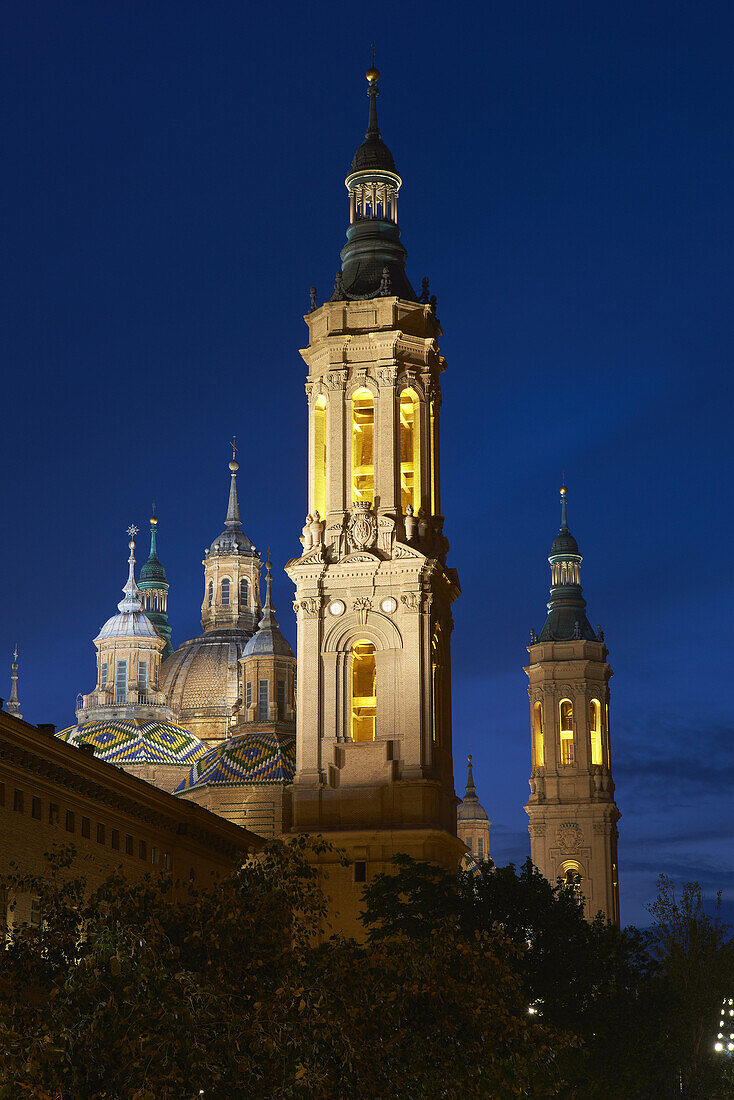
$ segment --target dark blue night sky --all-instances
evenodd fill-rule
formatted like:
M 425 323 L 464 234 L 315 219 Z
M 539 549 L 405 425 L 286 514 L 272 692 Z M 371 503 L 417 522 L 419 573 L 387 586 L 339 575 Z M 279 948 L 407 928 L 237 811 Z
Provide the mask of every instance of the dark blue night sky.
M 329 297 L 348 218 L 344 177 L 366 127 L 369 42 L 375 38 L 381 79 L 380 124 L 403 179 L 399 217 L 412 281 L 429 274 L 445 333 L 442 432 L 443 511 L 464 594 L 455 607 L 453 692 L 457 787 L 463 792 L 467 746 L 473 747 L 480 796 L 492 820 L 492 855 L 500 862 L 525 858 L 530 736 L 524 664 L 530 628 L 543 626 L 561 471 L 567 472 L 570 525 L 584 555 L 582 578 L 591 621 L 604 627 L 612 665 L 612 744 L 620 822 L 622 920 L 642 923 L 660 871 L 721 890 L 734 910 L 732 680 L 732 440 L 732 172 L 734 7 L 729 3 L 391 4 L 329 4 L 18 2 L 5 6 L 0 64 L 3 110 L 2 232 L 3 504 L 2 574 L 6 579 L 0 642 L 8 693 L 12 643 L 20 643 L 22 711 L 28 720 L 72 724 L 76 695 L 95 683 L 93 637 L 121 597 L 129 523 L 144 527 L 153 497 L 160 513 L 159 551 L 168 571 L 174 644 L 199 633 L 203 549 L 223 527 L 232 433 L 241 440 L 241 508 L 246 532 L 281 565 L 297 552 L 306 506 L 305 313 L 310 285 Z M 291 582 L 276 568 L 275 594 L 284 631 L 294 640 Z

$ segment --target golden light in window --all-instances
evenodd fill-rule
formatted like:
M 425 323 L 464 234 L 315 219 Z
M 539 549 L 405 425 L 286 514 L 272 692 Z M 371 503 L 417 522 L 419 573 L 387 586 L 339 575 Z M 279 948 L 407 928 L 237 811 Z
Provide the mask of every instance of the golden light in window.
M 351 660 L 351 737 L 354 742 L 374 741 L 376 729 L 376 669 L 374 644 L 361 639 L 353 644 Z
M 544 740 L 543 717 L 542 703 L 538 701 L 534 703 L 533 712 L 533 727 L 534 741 L 535 765 L 539 767 L 544 766 Z
M 591 751 L 591 761 L 593 765 L 601 765 L 603 762 L 602 741 L 601 724 L 601 706 L 599 700 L 591 700 L 589 704 L 589 724 Z
M 421 506 L 420 463 L 420 408 L 418 396 L 412 389 L 405 389 L 400 396 L 399 416 L 400 424 L 400 481 L 401 505 L 403 512 L 410 504 L 416 514 Z
M 352 400 L 351 454 L 352 474 L 352 499 L 356 501 L 365 500 L 373 502 L 374 494 L 374 402 L 371 392 L 363 388 L 354 394 Z
M 314 409 L 314 507 L 322 519 L 325 515 L 326 505 L 326 398 L 322 395 L 317 398 Z

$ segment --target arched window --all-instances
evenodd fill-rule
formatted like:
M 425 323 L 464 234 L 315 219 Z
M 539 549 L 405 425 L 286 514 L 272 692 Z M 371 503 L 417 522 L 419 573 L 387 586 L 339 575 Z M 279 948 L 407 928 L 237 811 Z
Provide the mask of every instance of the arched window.
M 249 602 L 249 582 L 247 578 L 241 577 L 239 584 L 239 590 L 240 608 L 244 608 L 248 606 Z
M 542 703 L 538 701 L 534 703 L 533 710 L 533 723 L 534 745 L 535 765 L 538 767 L 544 767 L 544 741 L 543 712 Z
M 591 762 L 594 766 L 603 764 L 602 745 L 601 722 L 601 706 L 599 701 L 595 699 L 590 701 L 589 706 L 589 726 L 591 749 Z
M 106 661 L 101 663 L 100 688 L 105 689 L 107 685 L 108 671 L 108 665 Z
M 400 422 L 400 482 L 401 506 L 403 511 L 411 504 L 416 514 L 421 506 L 420 463 L 420 406 L 417 394 L 411 389 L 405 389 L 400 396 L 399 416 Z
M 374 741 L 376 729 L 376 674 L 375 649 L 372 643 L 362 640 L 354 643 L 351 658 L 351 735 L 354 742 Z
M 578 863 L 572 862 L 563 864 L 562 870 L 562 877 L 564 885 L 571 887 L 579 903 L 582 899 L 582 880 L 581 869 Z
M 570 765 L 574 763 L 574 742 L 573 719 L 573 705 L 570 700 L 565 699 L 560 702 L 560 733 L 561 763 L 565 765 Z
M 158 596 L 156 595 L 154 596 L 153 597 L 153 610 L 157 611 L 158 609 Z
M 374 403 L 372 395 L 366 388 L 356 391 L 352 398 L 351 446 L 352 484 L 352 500 L 357 501 L 366 500 L 373 504 L 374 494 Z
M 317 398 L 314 408 L 314 507 L 323 520 L 326 510 L 326 398 L 322 395 Z
M 230 595 L 231 583 L 228 577 L 222 580 L 221 587 L 221 606 L 225 607 L 230 605 Z
M 207 603 L 208 607 L 211 607 L 213 603 L 214 593 L 214 588 L 213 581 L 210 580 L 208 587 L 208 596 Z
M 443 650 L 440 624 L 437 623 L 432 637 L 431 648 L 432 696 L 432 735 L 434 743 L 441 744 L 443 719 L 443 684 L 444 680 L 443 673 Z

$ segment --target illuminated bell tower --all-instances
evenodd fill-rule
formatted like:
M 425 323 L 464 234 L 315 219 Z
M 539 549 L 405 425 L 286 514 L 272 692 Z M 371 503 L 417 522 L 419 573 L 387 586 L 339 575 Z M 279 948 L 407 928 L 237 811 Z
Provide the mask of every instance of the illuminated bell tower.
M 559 878 L 578 884 L 590 920 L 600 909 L 609 920 L 619 924 L 617 849 L 619 811 L 615 802 L 611 763 L 609 712 L 609 680 L 612 674 L 601 627 L 595 634 L 587 618 L 580 580 L 581 554 L 566 521 L 566 486 L 561 487 L 561 526 L 549 556 L 552 583 L 546 623 L 539 637 L 531 631 L 530 662 L 525 669 L 529 679 L 532 764 L 528 812 L 532 861 L 552 884 Z
M 457 838 L 452 756 L 450 677 L 451 602 L 460 594 L 457 573 L 446 566 L 447 543 L 440 508 L 439 451 L 440 375 L 446 367 L 437 343 L 442 331 L 425 284 L 420 300 L 408 280 L 397 218 L 397 197 L 401 182 L 377 124 L 378 71 L 368 70 L 369 126 L 346 180 L 350 224 L 333 295 L 317 309 L 313 290 L 306 350 L 309 454 L 308 513 L 301 537 L 303 553 L 285 567 L 295 584 L 298 631 L 297 766 L 293 789 L 293 829 L 323 834 L 350 853 L 354 868 L 331 867 L 327 890 L 335 895 L 343 927 L 354 931 L 361 898 L 357 884 L 388 868 L 393 854 L 403 852 L 454 867 L 464 851 Z

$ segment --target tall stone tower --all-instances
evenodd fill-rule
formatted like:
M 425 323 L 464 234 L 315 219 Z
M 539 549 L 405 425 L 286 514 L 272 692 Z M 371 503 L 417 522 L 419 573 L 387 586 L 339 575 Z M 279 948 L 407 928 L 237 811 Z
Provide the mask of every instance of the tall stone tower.
M 578 884 L 589 918 L 601 910 L 609 920 L 619 924 L 617 849 L 619 811 L 615 802 L 611 763 L 609 712 L 609 680 L 612 674 L 601 628 L 595 634 L 588 621 L 580 580 L 581 554 L 567 524 L 565 485 L 561 487 L 561 526 L 549 556 L 552 583 L 547 620 L 539 638 L 531 633 L 530 662 L 525 669 L 529 679 L 532 759 L 528 812 L 532 861 L 553 884 L 558 877 Z
M 171 641 L 172 633 L 167 614 L 167 605 L 169 586 L 164 567 L 157 555 L 156 538 L 158 521 L 154 507 L 149 521 L 150 529 L 150 552 L 147 560 L 142 567 L 138 581 L 138 587 L 141 594 L 142 608 L 166 644 L 161 656 L 162 662 L 174 653 Z
M 298 629 L 297 761 L 293 790 L 293 830 L 321 833 L 346 850 L 354 862 L 347 871 L 334 862 L 327 884 L 344 930 L 356 931 L 362 883 L 390 866 L 392 855 L 401 852 L 456 867 L 464 850 L 457 838 L 452 756 L 450 640 L 452 625 L 451 604 L 460 592 L 456 571 L 446 567 L 447 546 L 440 506 L 439 450 L 440 376 L 446 365 L 437 348 L 441 329 L 426 284 L 419 299 L 408 280 L 397 220 L 397 195 L 402 182 L 377 125 L 378 72 L 368 70 L 369 125 L 346 180 L 349 202 L 349 227 L 332 298 L 306 316 L 310 340 L 306 349 L 309 447 L 308 514 L 301 538 L 304 552 L 285 567 L 295 586 Z

